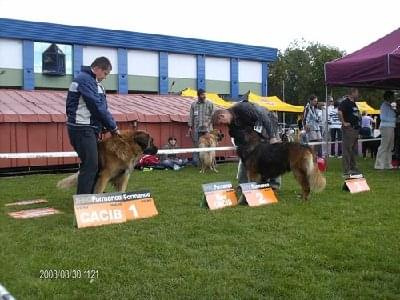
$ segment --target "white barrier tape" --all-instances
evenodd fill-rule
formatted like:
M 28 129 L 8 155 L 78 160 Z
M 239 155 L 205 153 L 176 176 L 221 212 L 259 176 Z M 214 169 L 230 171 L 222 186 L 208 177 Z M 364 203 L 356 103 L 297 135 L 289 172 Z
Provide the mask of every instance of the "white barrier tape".
M 0 159 L 18 159 L 51 158 L 77 157 L 77 152 L 28 152 L 26 153 L 0 153 Z M 188 153 L 199 152 L 222 151 L 226 151 L 235 150 L 236 148 L 232 146 L 228 147 L 223 147 L 201 148 L 191 148 L 169 149 L 163 149 L 158 151 L 157 154 L 177 154 Z
M 380 138 L 375 138 L 371 139 L 359 139 L 358 142 L 376 141 L 377 141 L 382 139 Z M 306 144 L 310 146 L 317 145 L 323 145 L 327 143 L 325 142 L 310 142 Z M 336 141 L 332 142 L 328 142 L 328 144 L 331 144 L 342 143 L 342 141 Z
M 57 158 L 72 157 L 76 157 L 78 156 L 76 152 L 29 152 L 25 153 L 0 153 L 0 159 L 24 159 L 43 158 Z
M 50 158 L 55 158 L 76 157 L 78 156 L 76 152 L 28 152 L 26 153 L 0 153 L 0 159 L 27 159 Z M 164 154 L 177 154 L 199 152 L 222 151 L 229 151 L 236 150 L 236 147 L 230 146 L 228 147 L 223 147 L 201 148 L 191 148 L 169 149 L 161 149 L 156 153 L 161 155 Z M 307 144 L 311 146 L 316 145 L 322 145 L 327 143 L 325 142 L 311 142 Z M 381 140 L 379 137 L 374 139 L 359 139 L 360 142 L 372 141 Z M 337 141 L 335 142 L 328 142 L 329 144 L 340 143 L 343 141 Z
M 179 154 L 186 153 L 201 152 L 220 151 L 225 151 L 236 150 L 236 147 L 230 146 L 228 147 L 220 147 L 200 148 L 191 148 L 171 149 L 162 149 L 158 150 L 157 154 Z

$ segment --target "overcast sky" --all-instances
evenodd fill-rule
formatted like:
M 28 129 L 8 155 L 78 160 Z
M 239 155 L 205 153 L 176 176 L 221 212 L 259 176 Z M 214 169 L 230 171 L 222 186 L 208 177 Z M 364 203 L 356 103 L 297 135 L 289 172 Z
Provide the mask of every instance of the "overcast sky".
M 400 27 L 400 1 L 384 0 L 367 2 L 350 0 L 338 0 L 334 1 L 314 0 L 293 1 L 285 0 L 272 1 L 252 0 L 204 0 L 200 1 L 186 0 L 148 0 L 144 1 L 114 0 L 102 1 L 78 0 L 0 0 L 0 17 L 36 21 L 50 22 L 71 25 L 78 25 L 180 36 L 273 47 L 283 50 L 295 39 L 317 42 L 336 47 L 349 53 L 353 52 Z

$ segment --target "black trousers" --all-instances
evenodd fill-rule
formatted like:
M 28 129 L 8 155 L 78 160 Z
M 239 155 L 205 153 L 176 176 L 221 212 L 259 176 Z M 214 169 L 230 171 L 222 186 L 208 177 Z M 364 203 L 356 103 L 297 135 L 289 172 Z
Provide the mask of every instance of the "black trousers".
M 400 160 L 400 127 L 397 123 L 397 125 L 395 129 L 394 153 L 394 159 L 396 160 Z
M 74 149 L 78 154 L 81 161 L 78 178 L 77 194 L 92 194 L 93 192 L 97 177 L 98 169 L 98 153 L 97 142 L 98 138 L 94 128 L 87 126 L 68 126 L 68 131 L 70 142 Z

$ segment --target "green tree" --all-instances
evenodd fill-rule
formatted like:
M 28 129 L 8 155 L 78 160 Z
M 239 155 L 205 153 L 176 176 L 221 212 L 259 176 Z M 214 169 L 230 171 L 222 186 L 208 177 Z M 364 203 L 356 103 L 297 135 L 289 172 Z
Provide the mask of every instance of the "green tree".
M 294 41 L 283 53 L 279 52 L 277 61 L 270 66 L 269 89 L 269 94 L 278 96 L 283 99 L 283 84 L 284 86 L 284 100 L 291 104 L 300 105 L 304 105 L 311 94 L 316 94 L 321 100 L 325 99 L 324 68 L 324 63 L 342 57 L 344 52 L 334 47 L 326 46 L 319 43 L 308 43 L 304 41 Z
M 346 53 L 335 47 L 328 46 L 318 43 L 302 41 L 293 41 L 286 50 L 278 53 L 278 57 L 276 61 L 270 65 L 270 71 L 268 85 L 268 91 L 269 95 L 275 95 L 289 103 L 297 105 L 304 105 L 311 94 L 317 95 L 320 101 L 325 101 L 325 85 L 324 64 L 335 59 L 340 58 Z M 361 99 L 366 101 L 375 108 L 379 108 L 382 101 L 382 97 L 383 91 L 374 89 L 364 88 L 360 90 Z M 328 94 L 333 96 L 336 99 L 340 98 L 347 93 L 347 88 L 343 87 L 328 88 Z M 284 87 L 284 96 L 283 93 L 283 85 Z

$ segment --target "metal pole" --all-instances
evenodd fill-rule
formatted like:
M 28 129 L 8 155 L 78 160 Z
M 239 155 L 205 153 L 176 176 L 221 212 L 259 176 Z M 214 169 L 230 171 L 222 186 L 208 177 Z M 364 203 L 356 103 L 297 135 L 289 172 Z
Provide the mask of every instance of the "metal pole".
M 329 142 L 328 125 L 328 88 L 326 84 L 325 87 L 326 96 L 325 103 L 325 125 L 324 123 L 325 131 L 325 139 L 326 149 L 325 147 L 326 153 L 326 157 L 329 157 L 329 152 L 330 152 L 328 148 Z
M 327 155 L 327 157 L 329 157 L 330 149 L 328 149 L 329 142 L 328 137 L 329 137 L 328 130 L 328 87 L 326 81 L 326 62 L 324 65 L 324 70 L 325 88 L 325 94 L 326 98 L 325 101 L 326 110 L 325 119 L 325 134 L 326 132 L 325 140 Z M 326 159 L 325 162 L 326 163 L 326 167 L 328 167 L 328 159 Z M 335 146 L 336 148 L 336 143 Z
M 282 91 L 282 98 L 284 99 L 282 99 L 285 103 L 285 80 L 283 80 Z M 282 120 L 283 118 L 283 122 L 285 125 L 285 112 L 283 112 L 283 116 Z

